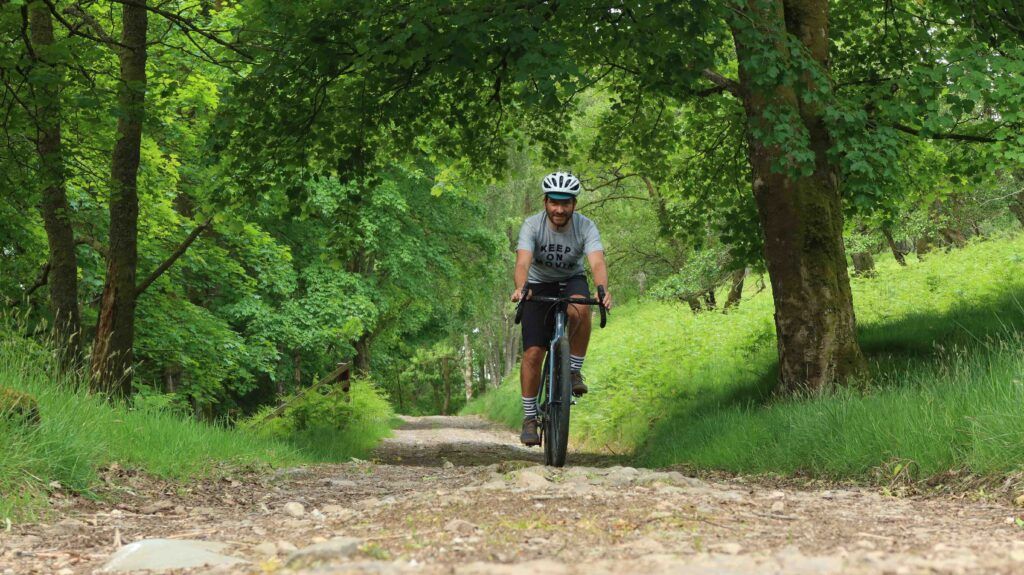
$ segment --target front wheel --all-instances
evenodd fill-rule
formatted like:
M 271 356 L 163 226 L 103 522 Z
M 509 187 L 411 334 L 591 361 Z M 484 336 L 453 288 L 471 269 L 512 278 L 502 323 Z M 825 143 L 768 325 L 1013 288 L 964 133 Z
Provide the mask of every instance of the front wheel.
M 556 344 L 554 357 L 547 358 L 555 365 L 555 377 L 544 424 L 545 461 L 547 465 L 558 467 L 565 466 L 569 429 L 571 398 L 571 383 L 569 355 L 570 351 L 568 338 L 564 336 Z

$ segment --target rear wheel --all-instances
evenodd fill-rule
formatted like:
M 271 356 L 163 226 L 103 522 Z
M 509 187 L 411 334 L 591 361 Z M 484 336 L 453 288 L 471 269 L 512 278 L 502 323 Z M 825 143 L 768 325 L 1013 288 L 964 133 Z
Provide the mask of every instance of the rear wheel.
M 555 347 L 555 357 L 548 357 L 555 367 L 555 381 L 552 387 L 552 396 L 549 400 L 544 420 L 545 464 L 561 468 L 565 464 L 568 440 L 571 399 L 571 388 L 569 354 L 569 342 L 567 337 L 563 336 L 557 343 Z

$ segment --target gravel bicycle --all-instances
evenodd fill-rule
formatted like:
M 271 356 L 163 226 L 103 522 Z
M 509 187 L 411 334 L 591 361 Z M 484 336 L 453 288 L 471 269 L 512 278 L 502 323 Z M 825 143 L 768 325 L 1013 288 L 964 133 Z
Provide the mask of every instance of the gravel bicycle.
M 580 298 L 537 296 L 527 297 L 528 290 L 525 285 L 516 312 L 515 323 L 520 324 L 524 302 L 551 303 L 554 309 L 554 331 L 550 341 L 543 368 L 543 377 L 538 398 L 538 415 L 541 439 L 544 450 L 546 466 L 562 467 L 565 463 L 568 439 L 570 406 L 574 403 L 571 392 L 569 327 L 568 308 L 569 304 L 584 305 L 597 305 L 600 311 L 600 327 L 604 328 L 607 321 L 607 309 L 602 305 L 605 295 L 604 286 L 597 286 L 598 298 Z

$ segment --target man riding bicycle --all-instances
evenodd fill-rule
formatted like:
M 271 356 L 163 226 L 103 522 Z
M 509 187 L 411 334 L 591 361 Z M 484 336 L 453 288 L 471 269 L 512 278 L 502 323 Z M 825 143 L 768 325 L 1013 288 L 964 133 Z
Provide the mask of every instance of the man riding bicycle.
M 518 303 L 526 286 L 530 295 L 545 296 L 563 295 L 573 298 L 590 298 L 590 293 L 582 262 L 585 255 L 596 285 L 606 289 L 602 303 L 605 308 L 611 308 L 611 296 L 607 291 L 607 269 L 599 233 L 595 224 L 584 216 L 575 212 L 577 197 L 582 188 L 578 178 L 567 172 L 555 172 L 543 178 L 544 211 L 526 218 L 520 230 L 514 276 L 515 290 L 510 299 Z M 524 416 L 521 440 L 527 446 L 541 445 L 537 417 L 537 398 L 541 380 L 541 368 L 554 325 L 550 306 L 526 300 L 523 308 L 522 323 L 523 355 L 521 365 L 521 387 Z M 570 305 L 570 369 L 573 394 L 579 396 L 588 392 L 581 372 L 591 332 L 591 317 L 586 305 Z

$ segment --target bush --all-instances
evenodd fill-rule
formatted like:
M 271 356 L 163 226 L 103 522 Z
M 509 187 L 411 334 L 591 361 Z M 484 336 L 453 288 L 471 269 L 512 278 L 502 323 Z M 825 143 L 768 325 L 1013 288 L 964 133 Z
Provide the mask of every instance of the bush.
M 276 408 L 268 406 L 252 417 L 240 423 L 240 427 L 253 431 L 261 436 L 287 442 L 314 458 L 326 460 L 336 460 L 353 456 L 363 456 L 390 432 L 390 424 L 394 414 L 393 409 L 373 382 L 367 379 L 356 379 L 351 382 L 350 392 L 344 395 L 338 387 L 330 387 L 307 393 L 300 397 L 291 396 L 284 399 L 287 406 L 278 416 L 271 416 Z

